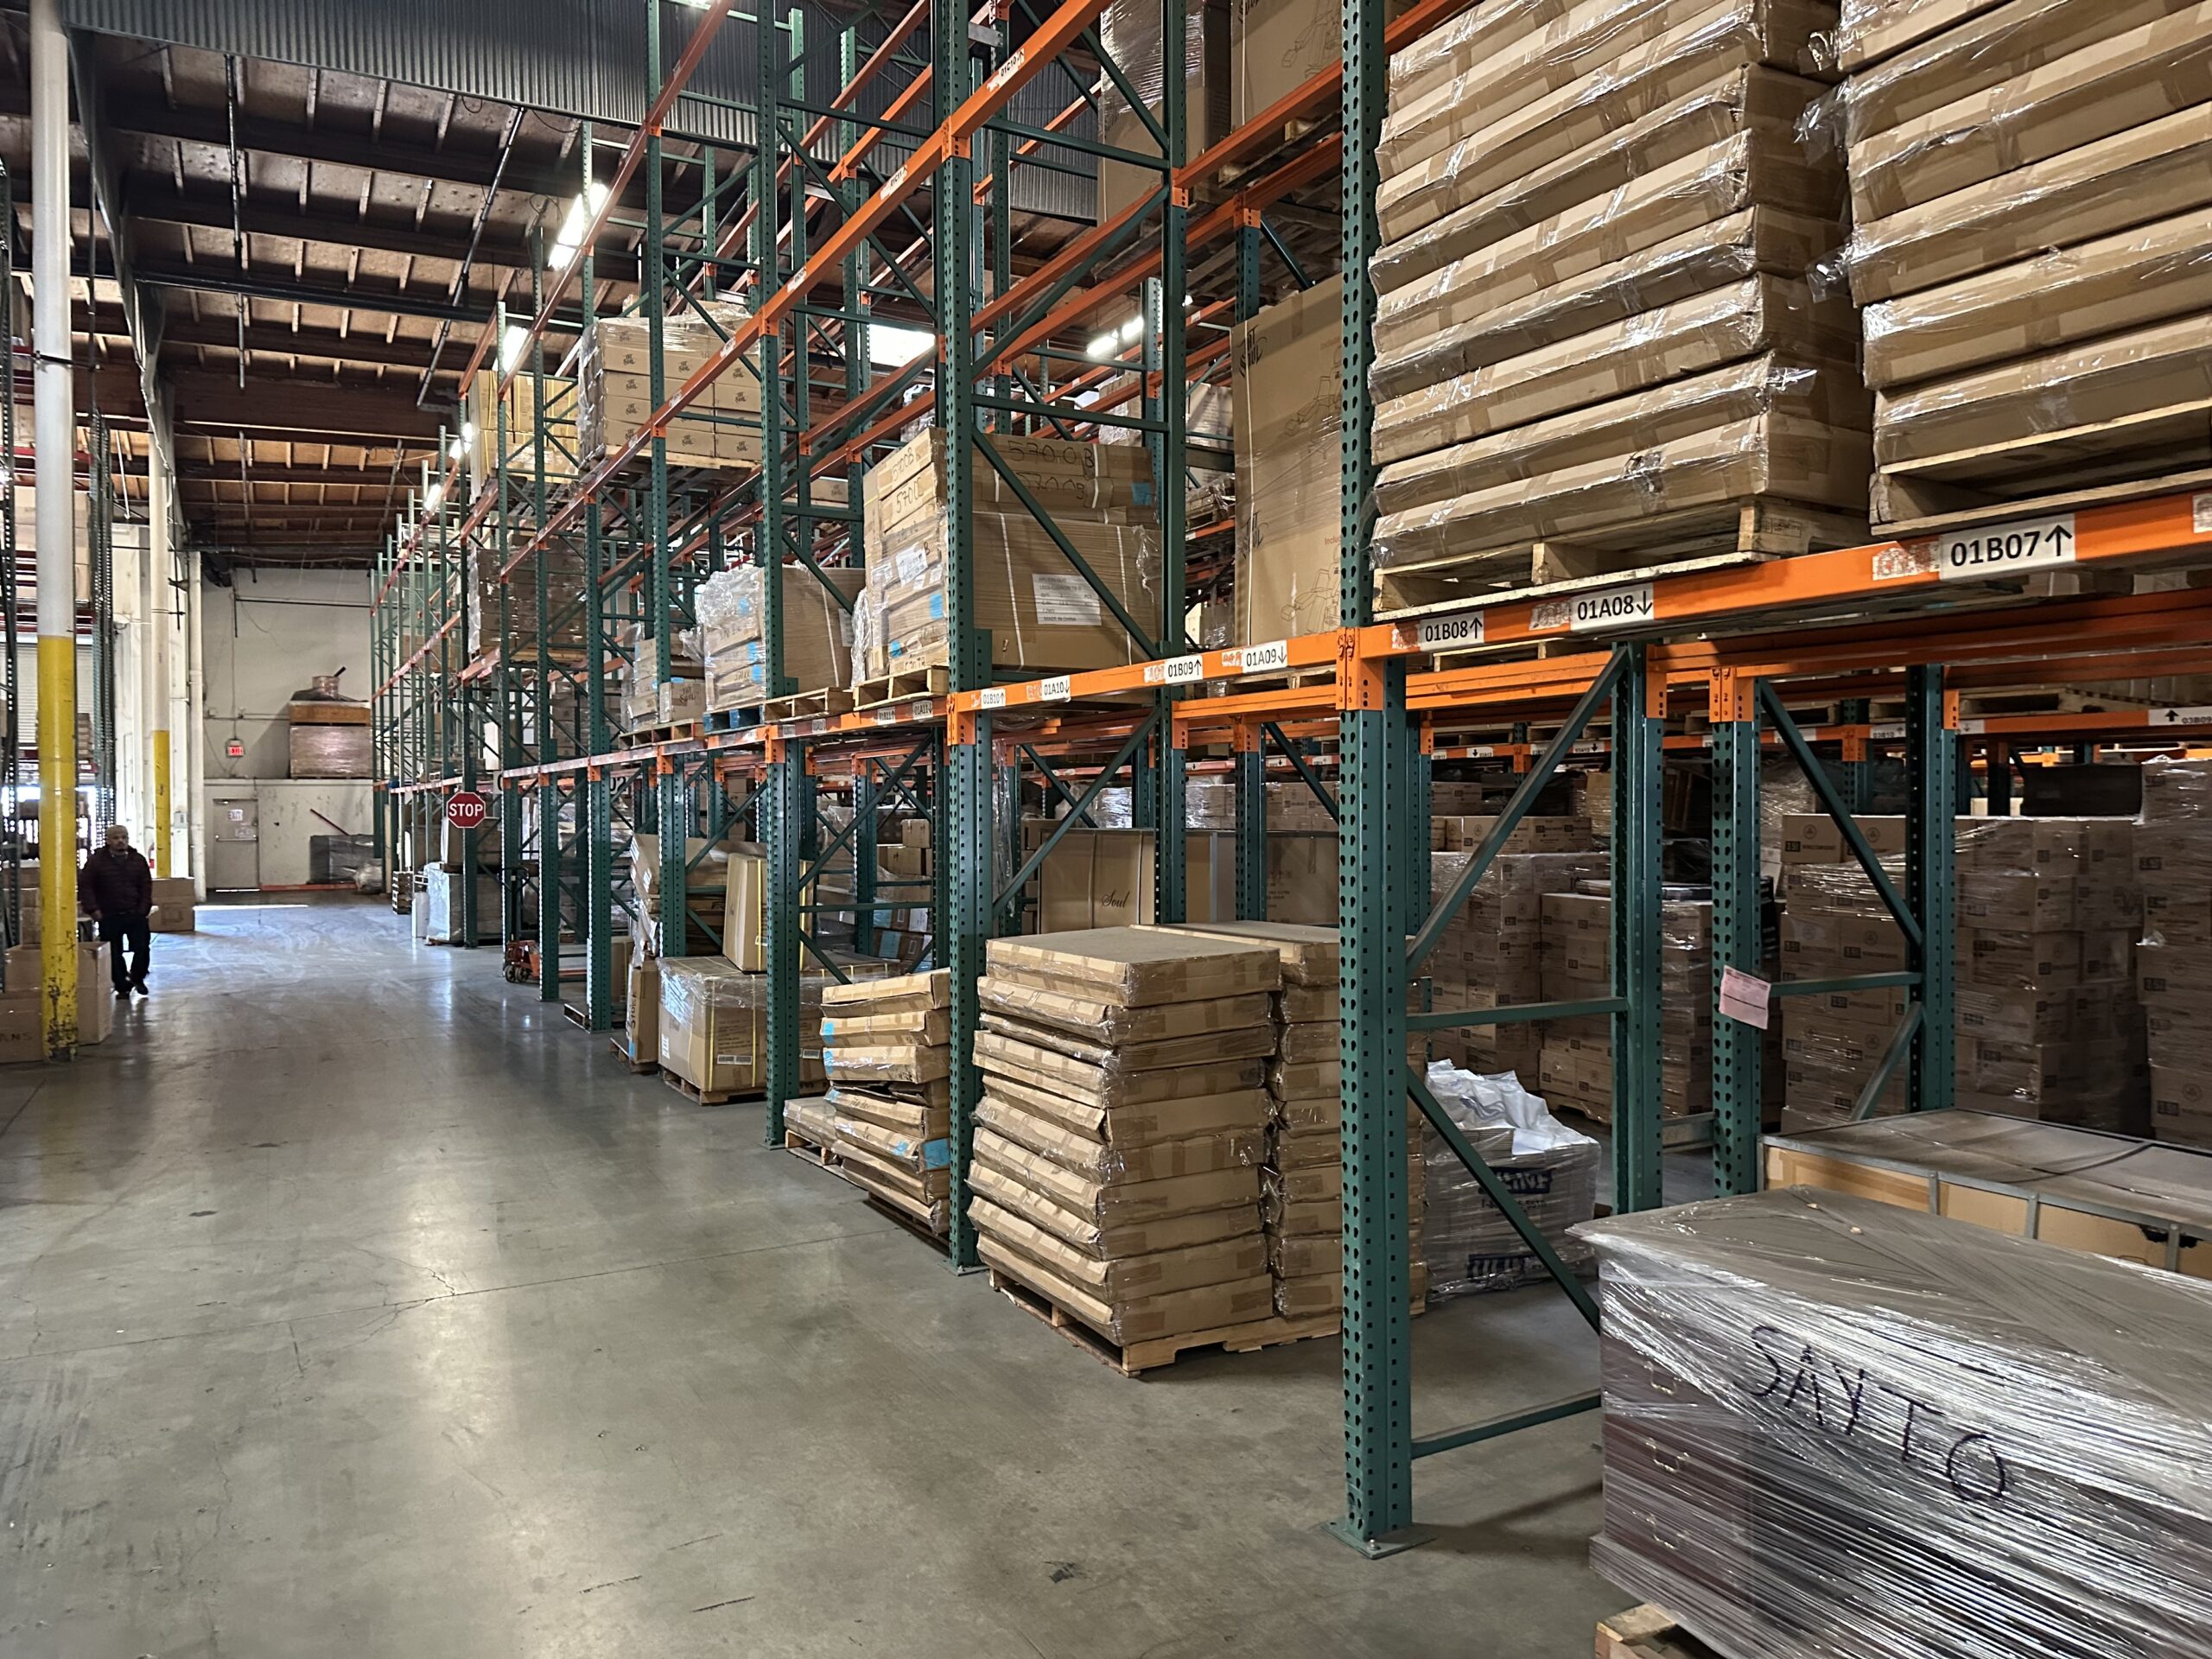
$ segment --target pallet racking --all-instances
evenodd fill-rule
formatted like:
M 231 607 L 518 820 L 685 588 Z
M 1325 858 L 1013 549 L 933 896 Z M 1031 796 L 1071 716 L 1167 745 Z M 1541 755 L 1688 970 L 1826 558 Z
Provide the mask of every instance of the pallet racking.
M 1023 882 L 1115 778 L 1128 776 L 1139 823 L 1156 832 L 1154 913 L 1185 915 L 1184 783 L 1194 749 L 1220 747 L 1238 785 L 1236 912 L 1265 913 L 1263 785 L 1272 751 L 1338 818 L 1344 1013 L 1345 1510 L 1335 1529 L 1370 1554 L 1412 1541 L 1414 1461 L 1592 1407 L 1589 1395 L 1440 1435 L 1412 1434 L 1404 1101 L 1409 1096 L 1510 1215 L 1515 1205 L 1407 1064 L 1423 1031 L 1573 1012 L 1612 1020 L 1614 1202 L 1627 1210 L 1662 1201 L 1657 1001 L 1661 756 L 1671 746 L 1709 751 L 1713 780 L 1714 974 L 1759 971 L 1759 757 L 1789 753 L 1837 821 L 1910 946 L 1907 969 L 1813 988 L 1904 988 L 1910 1007 L 1862 1100 L 1903 1071 L 1916 1109 L 1951 1098 L 1951 827 L 1973 746 L 2205 730 L 2212 709 L 1964 718 L 1970 689 L 2204 671 L 2212 594 L 2028 599 L 2021 578 L 2199 559 L 2212 543 L 2212 503 L 2159 493 L 2086 505 L 1993 582 L 1968 543 L 2059 522 L 2020 508 L 1995 525 L 1731 567 L 1599 581 L 1378 620 L 1369 566 L 1375 169 L 1390 51 L 1463 9 L 1466 0 L 1427 0 L 1388 25 L 1377 0 L 1344 0 L 1343 61 L 1192 156 L 1181 82 L 1169 73 L 1146 156 L 1083 135 L 1090 93 L 1059 55 L 1079 45 L 1126 93 L 1129 75 L 1098 36 L 1106 0 L 909 9 L 810 37 L 811 14 L 738 19 L 727 0 L 650 9 L 655 105 L 594 206 L 588 137 L 576 256 L 540 272 L 530 319 L 498 328 L 471 366 L 530 389 L 531 437 L 493 435 L 494 464 L 464 505 L 458 464 L 425 480 L 379 573 L 376 711 L 382 846 L 395 869 L 431 836 L 446 791 L 488 783 L 500 793 L 504 944 L 531 949 L 542 996 L 562 998 L 566 951 L 582 957 L 579 1024 L 611 1024 L 615 828 L 753 825 L 767 854 L 768 1144 L 798 1079 L 798 976 L 814 944 L 802 895 L 831 857 L 853 850 L 861 930 L 871 916 L 875 807 L 895 795 L 931 816 L 937 853 L 931 960 L 951 969 L 954 1066 L 950 1262 L 976 1265 L 962 1189 L 979 1078 L 966 1060 L 986 940 L 1015 923 Z M 619 744 L 607 703 L 624 624 L 644 623 L 661 680 L 699 579 L 739 556 L 775 567 L 856 562 L 861 472 L 921 414 L 973 441 L 946 448 L 952 648 L 946 685 L 879 706 Z M 1186 431 L 1186 389 L 1219 372 L 1221 321 L 1256 312 L 1271 282 L 1307 285 L 1281 205 L 1332 188 L 1343 273 L 1340 629 L 1195 652 L 1185 639 L 1186 534 L 1183 480 L 1210 453 Z M 1470 892 L 1548 779 L 1602 759 L 1613 795 L 1611 994 L 1565 1008 L 1407 1011 L 1450 904 L 1428 910 L 1425 801 L 1435 763 L 1507 758 L 1521 782 L 1459 885 Z M 641 168 L 647 194 L 638 309 L 653 333 L 715 293 L 747 302 L 702 368 L 671 385 L 654 352 L 652 418 L 605 456 L 548 454 L 548 338 L 600 314 L 592 248 Z M 1142 647 L 1130 667 L 996 683 L 977 632 L 968 518 L 979 465 L 1003 476 Z M 1003 463 L 994 433 L 1125 433 L 1151 452 L 1165 556 L 1158 616 L 1128 616 Z M 1068 158 L 1117 159 L 1159 175 L 1139 200 L 1015 270 L 1022 180 L 1080 167 Z M 671 467 L 668 427 L 725 374 L 752 375 L 762 389 L 759 465 L 735 477 Z M 1757 1033 L 1716 1020 L 1712 1152 L 1721 1191 L 1756 1186 L 1761 1111 Z M 753 146 L 705 141 L 683 125 L 688 78 L 719 36 L 752 36 Z M 1901 749 L 1911 798 L 1904 880 L 1891 882 L 1855 827 L 1872 753 Z M 584 570 L 581 650 L 563 658 L 544 644 L 563 623 L 548 573 L 556 553 Z M 931 348 L 876 373 L 868 335 L 887 316 L 928 326 Z M 497 640 L 471 657 L 469 559 L 497 566 Z M 681 220 L 660 213 L 659 181 L 672 146 L 702 169 L 702 201 Z M 1041 848 L 1023 851 L 1015 831 L 1025 784 L 1069 806 Z M 663 914 L 683 914 L 690 871 L 683 834 L 660 838 Z M 763 584 L 771 699 L 785 691 L 779 584 Z M 1069 344 L 1135 306 L 1134 332 L 1096 352 Z M 849 820 L 825 834 L 817 802 L 827 788 L 851 791 Z M 540 643 L 534 660 L 513 652 L 510 623 L 526 612 Z M 1316 737 L 1335 743 L 1333 799 L 1307 750 Z M 1594 1325 L 1589 1292 L 1554 1260 L 1554 1277 Z M 1161 0 L 1163 38 L 1183 37 L 1183 0 Z M 1790 709 L 1809 701 L 1839 712 L 1806 729 Z M 1900 700 L 1899 719 L 1869 718 L 1872 698 Z

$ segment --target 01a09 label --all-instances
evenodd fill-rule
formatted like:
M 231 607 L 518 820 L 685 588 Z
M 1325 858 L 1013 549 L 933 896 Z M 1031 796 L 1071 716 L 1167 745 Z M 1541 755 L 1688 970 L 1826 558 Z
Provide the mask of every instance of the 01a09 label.
M 2073 564 L 2078 546 L 2075 515 L 2065 513 L 1964 528 L 1941 535 L 1936 543 L 1940 580 L 1974 580 Z

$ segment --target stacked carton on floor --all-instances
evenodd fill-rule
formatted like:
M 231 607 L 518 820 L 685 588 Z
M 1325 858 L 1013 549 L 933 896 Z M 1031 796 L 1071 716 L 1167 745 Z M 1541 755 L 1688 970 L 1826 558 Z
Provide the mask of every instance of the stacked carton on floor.
M 969 1185 L 982 1256 L 995 1270 L 1122 1347 L 1249 1325 L 1272 1318 L 1274 1297 L 1259 1205 L 1270 1108 L 1266 1071 L 1275 1045 L 1269 997 L 1282 983 L 1274 950 L 1150 928 L 1116 928 L 990 942 L 974 1058 L 984 1077 Z
M 1831 0 L 1601 0 L 1598 3 L 1478 6 L 1395 54 L 1382 146 L 1374 389 L 1379 479 L 1375 562 L 1402 585 L 1412 567 L 1449 567 L 1468 581 L 1513 586 L 1624 569 L 1709 541 L 1725 550 L 1799 551 L 1864 531 L 1869 410 L 1855 365 L 1857 325 L 1847 298 L 1817 292 L 1807 276 L 1843 241 L 1840 158 L 1800 143 L 1798 119 L 1824 93 L 1815 46 L 1837 22 Z
M 1113 667 L 1143 659 L 1141 648 L 980 448 L 973 459 L 971 531 L 976 626 L 991 632 L 990 664 L 1039 672 Z M 946 608 L 950 524 L 944 498 L 944 435 L 931 428 L 872 467 L 864 482 L 865 591 L 855 618 L 854 672 L 856 683 L 949 664 L 950 620 Z M 1158 622 L 1161 566 L 1150 460 L 1145 448 L 993 433 L 992 445 L 1120 605 L 1144 627 Z
M 1709 1109 L 1712 1078 L 1711 899 L 1669 893 L 1660 906 L 1660 1091 L 1665 1116 L 1688 1116 Z M 1542 1001 L 1574 1002 L 1611 996 L 1611 898 L 1586 881 L 1579 891 L 1543 895 L 1541 950 Z M 1570 1108 L 1600 1122 L 1611 1122 L 1613 1083 L 1611 1016 L 1592 1015 L 1548 1022 L 1542 1043 L 1539 1093 L 1553 1106 Z
M 2142 937 L 2136 953 L 2137 979 L 2146 1027 L 2152 1132 L 2158 1138 L 2212 1149 L 2212 765 L 2199 761 L 2152 762 L 2143 767 L 2143 810 L 2135 860 L 2143 906 Z
M 1847 258 L 1853 296 L 1864 308 L 1866 378 L 1876 391 L 1877 516 L 1887 523 L 2075 486 L 2146 478 L 2204 465 L 2212 455 L 2202 413 L 2212 353 L 2212 6 L 2201 0 L 2015 0 L 1999 5 L 1930 5 L 1924 0 L 1864 0 L 1847 7 L 1838 53 L 1850 75 L 1837 102 L 1857 226 Z
M 1545 895 L 1573 892 L 1578 883 L 1603 875 L 1605 860 L 1593 849 L 1588 820 L 1579 818 L 1529 818 L 1520 823 L 1427 963 L 1435 1007 L 1441 1011 L 1532 1006 L 1545 1001 L 1541 949 Z M 1513 1071 L 1531 1092 L 1539 1089 L 1544 1026 L 1539 1021 L 1517 1021 L 1436 1032 L 1429 1045 L 1433 1052 L 1478 1075 Z M 1431 901 L 1440 902 L 1451 891 L 1486 836 L 1492 820 L 1484 817 L 1432 818 Z
M 2123 819 L 1961 818 L 1955 825 L 1955 1103 L 1961 1107 L 2123 1133 L 2140 1130 L 2145 1113 L 2144 1040 L 2130 962 L 2134 918 L 2144 903 L 2136 882 L 2133 826 Z M 1817 980 L 1903 971 L 1909 965 L 1904 936 L 1829 818 L 1812 815 L 1788 819 L 1789 906 L 1781 927 L 1783 977 Z M 1906 992 L 1895 989 L 1789 998 L 1783 1003 L 1786 1133 L 1847 1122 L 1906 1009 Z M 1893 885 L 1904 891 L 1904 819 L 1867 816 L 1857 821 Z M 1880 1115 L 1904 1109 L 1906 1084 L 1902 1067 L 1875 1103 Z
M 823 1068 L 831 1084 L 826 1098 L 787 1103 L 786 1124 L 836 1159 L 840 1174 L 941 1236 L 948 1230 L 950 1185 L 950 979 L 941 971 L 836 984 L 823 989 L 820 1028 Z

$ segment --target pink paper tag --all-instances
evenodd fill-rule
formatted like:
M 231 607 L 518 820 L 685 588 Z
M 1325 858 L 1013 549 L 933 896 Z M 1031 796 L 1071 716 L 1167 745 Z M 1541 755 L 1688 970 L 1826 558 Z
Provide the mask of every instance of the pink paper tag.
M 1728 966 L 1724 970 L 1719 993 L 1719 1012 L 1726 1016 L 1763 1031 L 1769 1027 L 1770 986 L 1768 982 Z

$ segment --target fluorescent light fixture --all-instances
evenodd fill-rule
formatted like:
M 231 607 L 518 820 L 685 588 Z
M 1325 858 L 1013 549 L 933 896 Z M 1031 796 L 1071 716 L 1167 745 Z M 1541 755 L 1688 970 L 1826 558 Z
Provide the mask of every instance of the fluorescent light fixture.
M 502 372 L 512 371 L 519 361 L 529 343 L 529 329 L 519 323 L 509 323 L 503 335 L 499 353 L 499 366 Z
M 595 181 L 573 200 L 549 256 L 549 262 L 555 270 L 566 270 L 581 251 L 594 217 L 603 208 L 609 196 L 607 184 Z
M 1116 354 L 1119 343 L 1115 334 L 1110 332 L 1093 338 L 1089 343 L 1086 354 L 1095 358 L 1110 358 Z
M 425 511 L 435 513 L 439 510 L 444 499 L 444 486 L 442 480 L 431 484 L 424 498 Z
M 880 323 L 867 324 L 868 351 L 871 363 L 876 367 L 895 367 L 903 365 L 917 357 L 934 351 L 938 343 L 935 334 L 927 331 Z
M 461 460 L 466 453 L 467 440 L 457 434 L 452 440 L 448 448 L 448 454 L 450 459 L 456 461 Z
M 1143 318 L 1141 315 L 1131 318 L 1122 325 L 1119 332 L 1119 340 L 1123 345 L 1134 343 L 1141 337 L 1144 327 Z
M 472 444 L 475 442 L 478 433 L 478 429 L 473 422 L 464 420 L 460 431 L 461 441 L 464 445 Z

